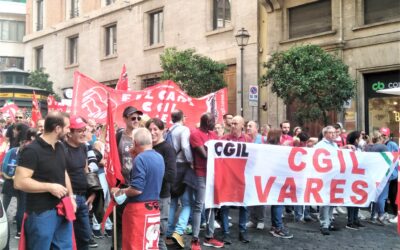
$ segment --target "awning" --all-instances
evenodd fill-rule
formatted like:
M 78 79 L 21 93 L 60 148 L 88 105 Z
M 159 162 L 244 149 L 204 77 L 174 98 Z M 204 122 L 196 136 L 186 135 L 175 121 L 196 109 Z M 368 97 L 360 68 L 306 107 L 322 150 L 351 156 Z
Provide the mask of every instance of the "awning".
M 398 88 L 392 88 L 381 90 L 376 91 L 379 93 L 387 94 L 396 95 L 400 95 L 400 87 L 396 87 Z

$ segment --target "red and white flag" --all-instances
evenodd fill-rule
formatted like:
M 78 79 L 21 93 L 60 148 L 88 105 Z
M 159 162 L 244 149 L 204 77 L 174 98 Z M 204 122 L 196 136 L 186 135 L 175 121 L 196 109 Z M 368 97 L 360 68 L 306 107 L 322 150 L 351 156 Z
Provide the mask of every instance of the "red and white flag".
M 49 95 L 47 99 L 48 107 L 48 111 L 56 111 L 65 112 L 69 111 L 66 109 L 68 109 L 67 105 L 62 104 L 57 101 L 56 100 L 53 95 Z
M 3 116 L 7 116 L 11 118 L 13 120 L 15 120 L 15 115 L 19 108 L 18 107 L 16 104 L 10 101 L 7 101 L 1 109 L 0 107 L 0 112 L 4 113 L 3 114 Z
M 120 160 L 119 159 L 118 148 L 116 140 L 116 136 L 114 126 L 114 121 L 113 116 L 112 107 L 109 95 L 107 95 L 107 101 L 108 105 L 107 112 L 107 123 L 106 136 L 105 155 L 107 162 L 105 167 L 106 173 L 106 178 L 110 189 L 120 184 L 124 184 L 124 179 L 122 175 L 121 168 Z M 109 204 L 108 208 L 107 208 L 102 221 L 102 228 L 104 229 L 105 222 L 108 217 L 111 213 L 114 206 L 115 206 L 115 202 L 113 199 Z
M 36 127 L 37 121 L 42 118 L 41 112 L 40 111 L 39 104 L 36 97 L 35 91 L 33 91 L 32 106 L 32 112 L 31 127 Z
M 122 68 L 122 70 L 119 79 L 115 88 L 117 90 L 122 90 L 124 91 L 129 90 L 128 81 L 128 76 L 126 70 L 126 68 L 125 63 Z

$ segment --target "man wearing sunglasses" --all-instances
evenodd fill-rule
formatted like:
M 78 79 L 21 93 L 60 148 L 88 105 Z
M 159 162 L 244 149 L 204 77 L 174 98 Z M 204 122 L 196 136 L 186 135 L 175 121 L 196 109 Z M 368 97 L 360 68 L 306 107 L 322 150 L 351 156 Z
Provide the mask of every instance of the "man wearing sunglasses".
M 132 158 L 131 151 L 134 145 L 133 140 L 133 131 L 139 127 L 143 112 L 139 110 L 132 106 L 129 106 L 124 109 L 123 114 L 123 119 L 126 125 L 124 129 L 118 131 L 116 136 L 119 155 L 121 166 L 122 174 L 125 180 L 125 183 L 130 183 L 130 172 L 132 168 Z M 126 204 L 125 202 L 124 204 L 118 205 L 116 209 L 117 219 L 116 227 L 117 229 L 117 248 L 120 249 L 122 245 L 122 239 L 121 235 L 122 231 L 122 223 L 121 225 L 122 218 L 122 214 Z M 122 188 L 129 187 L 127 186 L 123 186 Z
M 8 127 L 6 133 L 6 139 L 10 144 L 10 148 L 17 147 L 19 146 L 17 140 L 16 136 L 15 136 L 13 131 L 16 123 L 24 123 L 25 121 L 23 112 L 20 110 L 18 110 L 15 115 L 15 119 L 13 124 Z

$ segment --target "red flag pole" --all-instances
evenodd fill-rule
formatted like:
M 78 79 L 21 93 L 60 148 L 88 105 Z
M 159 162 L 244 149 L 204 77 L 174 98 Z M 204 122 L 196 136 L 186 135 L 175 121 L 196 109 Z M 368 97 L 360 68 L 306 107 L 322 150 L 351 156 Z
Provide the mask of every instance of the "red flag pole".
M 114 124 L 112 108 L 111 102 L 109 94 L 107 94 L 108 103 L 107 112 L 107 124 L 106 147 L 107 160 L 106 169 L 106 178 L 110 189 L 124 183 L 124 179 L 122 175 L 121 168 L 116 140 L 116 135 L 114 129 Z M 116 233 L 116 226 L 115 222 L 116 218 L 115 205 L 117 204 L 112 199 L 107 208 L 101 223 L 102 231 L 104 232 L 105 223 L 111 212 L 114 210 L 113 217 L 114 224 L 113 227 L 115 235 Z

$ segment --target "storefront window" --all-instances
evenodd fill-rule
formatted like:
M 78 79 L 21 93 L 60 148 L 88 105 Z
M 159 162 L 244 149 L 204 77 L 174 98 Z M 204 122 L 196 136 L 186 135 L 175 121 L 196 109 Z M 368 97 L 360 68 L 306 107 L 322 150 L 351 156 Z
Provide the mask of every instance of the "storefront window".
M 383 94 L 376 92 L 383 89 L 395 88 L 400 87 L 400 71 L 388 71 L 390 72 L 385 72 L 369 74 L 364 74 L 365 84 L 365 92 L 366 128 L 370 135 L 373 131 L 378 130 L 382 127 L 389 127 L 394 141 L 399 142 L 400 118 L 400 96 Z

